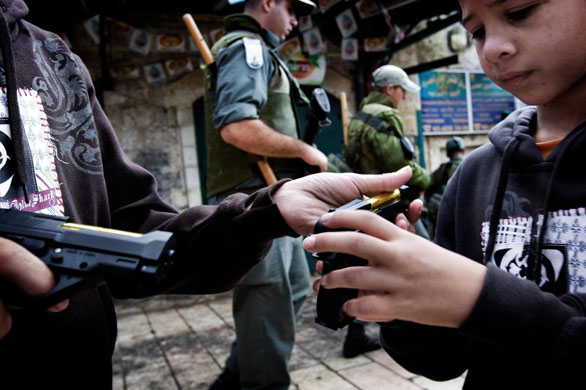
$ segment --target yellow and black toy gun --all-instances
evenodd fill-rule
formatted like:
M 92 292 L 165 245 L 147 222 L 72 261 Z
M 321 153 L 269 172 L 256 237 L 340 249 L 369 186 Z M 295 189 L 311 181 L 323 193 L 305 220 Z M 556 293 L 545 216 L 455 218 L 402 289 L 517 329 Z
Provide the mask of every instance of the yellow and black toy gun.
M 374 196 L 367 199 L 356 199 L 336 209 L 331 209 L 330 212 L 338 210 L 369 210 L 394 223 L 398 213 L 406 214 L 410 203 L 419 196 L 418 191 L 407 186 L 403 186 L 393 192 Z M 327 289 L 320 287 L 317 300 L 317 315 L 315 321 L 319 324 L 334 330 L 344 327 L 354 320 L 343 312 L 342 307 L 345 302 L 358 296 L 358 290 L 345 288 Z M 323 261 L 323 276 L 330 272 L 352 266 L 366 266 L 368 261 L 358 257 L 341 253 L 323 252 L 325 253 L 314 253 L 312 257 Z M 314 234 L 330 231 L 346 231 L 349 229 L 330 229 L 325 227 L 319 219 L 314 230 Z
M 95 285 L 103 281 L 120 286 L 131 286 L 138 291 L 155 289 L 163 280 L 175 256 L 174 241 L 171 232 L 155 231 L 145 234 L 141 234 L 72 223 L 65 217 L 50 216 L 11 209 L 0 210 L 0 236 L 14 241 L 24 247 L 42 260 L 54 273 L 57 283 L 51 291 L 39 297 L 26 296 L 12 285 L 0 280 L 0 298 L 7 304 L 24 307 L 46 307 L 58 303 L 90 285 Z

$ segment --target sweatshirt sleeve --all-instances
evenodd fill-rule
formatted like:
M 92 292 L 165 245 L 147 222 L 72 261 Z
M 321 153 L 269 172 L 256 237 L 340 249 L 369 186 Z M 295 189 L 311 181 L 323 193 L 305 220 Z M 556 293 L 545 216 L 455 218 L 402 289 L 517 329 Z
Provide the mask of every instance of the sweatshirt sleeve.
M 527 359 L 547 360 L 558 363 L 569 362 L 583 358 L 583 352 L 586 347 L 586 296 L 582 294 L 566 294 L 559 297 L 543 291 L 533 282 L 520 279 L 493 266 L 489 266 L 487 276 L 479 297 L 469 317 L 459 331 L 467 337 L 480 339 L 505 354 Z
M 268 250 L 273 238 L 288 235 L 296 235 L 284 221 L 272 196 L 284 181 L 250 195 L 234 194 L 217 206 L 197 206 L 179 213 L 159 196 L 155 179 L 148 171 L 130 161 L 121 148 L 110 122 L 97 101 L 86 67 L 80 64 L 84 70 L 100 144 L 109 209 L 101 212 L 110 215 L 110 227 L 122 230 L 140 232 L 163 230 L 173 232 L 177 243 L 177 257 L 167 282 L 156 291 L 138 291 L 135 286 L 110 285 L 111 293 L 118 298 L 139 297 L 167 291 L 204 294 L 225 291 L 233 287 L 250 268 L 262 259 Z

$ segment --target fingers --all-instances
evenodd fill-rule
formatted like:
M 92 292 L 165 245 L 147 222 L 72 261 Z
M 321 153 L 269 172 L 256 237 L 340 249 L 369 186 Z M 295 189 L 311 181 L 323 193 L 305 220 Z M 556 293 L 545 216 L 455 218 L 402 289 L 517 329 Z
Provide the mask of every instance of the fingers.
M 421 214 L 423 207 L 423 203 L 421 199 L 417 199 L 410 203 L 408 210 L 407 215 L 408 220 L 412 223 L 415 223 L 419 218 Z
M 403 185 L 411 178 L 412 172 L 410 166 L 406 166 L 396 172 L 381 174 L 383 175 L 369 175 L 351 174 L 353 173 L 344 174 L 349 176 L 360 194 L 369 195 L 375 195 L 380 193 L 393 191 Z
M 401 229 L 406 230 L 412 233 L 416 232 L 415 231 L 415 228 L 413 226 L 409 221 L 406 216 L 402 214 L 398 214 L 396 219 L 395 221 L 395 225 Z
M 36 257 L 21 246 L 10 240 L 0 238 L 0 274 L 4 280 L 11 282 L 18 287 L 25 293 L 29 295 L 40 295 L 47 292 L 54 286 L 55 282 L 53 274 L 45 264 Z
M 49 292 L 55 284 L 55 279 L 53 274 L 47 266 L 35 256 L 24 248 L 11 240 L 0 238 L 0 280 L 4 283 L 10 283 L 16 286 L 27 295 L 36 296 Z M 0 300 L 0 338 L 3 331 L 7 332 L 10 328 L 10 317 L 5 305 Z M 47 309 L 49 312 L 58 312 L 64 310 L 68 305 L 68 299 Z
M 48 312 L 55 313 L 65 310 L 68 306 L 69 304 L 69 300 L 67 299 L 57 304 L 46 309 Z
M 315 293 L 318 293 L 321 283 L 321 278 L 319 278 L 315 280 L 312 285 L 312 288 Z
M 337 228 L 345 228 L 351 230 L 358 230 L 371 236 L 384 240 L 390 240 L 396 232 L 400 230 L 390 222 L 372 212 L 360 210 L 340 210 L 325 214 L 321 217 L 321 221 L 326 227 L 334 229 Z M 322 252 L 321 249 L 314 252 Z
M 344 312 L 350 316 L 355 317 L 361 320 L 375 322 L 387 322 L 397 319 L 393 309 L 394 307 L 391 295 L 384 295 L 376 294 L 374 295 L 365 295 L 358 298 L 347 301 L 342 308 Z

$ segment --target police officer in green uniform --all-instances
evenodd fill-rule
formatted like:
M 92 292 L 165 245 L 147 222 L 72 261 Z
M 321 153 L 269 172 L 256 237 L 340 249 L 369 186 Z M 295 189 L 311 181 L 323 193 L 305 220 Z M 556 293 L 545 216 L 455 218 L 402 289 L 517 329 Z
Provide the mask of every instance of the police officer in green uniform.
M 225 20 L 225 34 L 212 48 L 216 66 L 206 70 L 206 132 L 208 163 L 207 188 L 210 203 L 214 204 L 234 192 L 252 192 L 266 184 L 255 163 L 259 156 L 266 156 L 277 178 L 294 177 L 299 174 L 301 161 L 325 171 L 327 167 L 327 157 L 318 150 L 299 139 L 299 124 L 296 114 L 296 104 L 307 104 L 307 99 L 285 65 L 277 55 L 276 48 L 297 24 L 296 15 L 308 15 L 316 6 L 310 0 L 246 0 L 244 14 L 230 15 Z M 300 238 L 285 237 L 275 240 L 264 261 L 252 269 L 233 291 L 233 311 L 237 338 L 233 345 L 224 370 L 210 389 L 288 389 L 290 382 L 287 366 L 294 343 L 295 329 L 295 316 L 309 292 L 310 281 L 308 268 Z
M 449 180 L 463 160 L 466 147 L 464 140 L 461 137 L 455 136 L 449 139 L 446 143 L 446 151 L 449 161 L 442 164 L 432 173 L 430 186 L 425 190 L 425 202 L 427 211 L 428 225 L 428 231 L 433 238 L 435 231 L 435 225 L 439 209 L 440 202 L 446 186 Z

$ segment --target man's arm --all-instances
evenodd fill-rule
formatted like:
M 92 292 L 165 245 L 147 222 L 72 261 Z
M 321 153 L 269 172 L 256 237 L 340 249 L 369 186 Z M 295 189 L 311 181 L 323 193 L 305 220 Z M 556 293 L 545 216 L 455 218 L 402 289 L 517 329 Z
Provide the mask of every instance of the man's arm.
M 280 133 L 274 130 L 267 125 L 260 119 L 248 119 L 228 124 L 221 129 L 221 136 L 224 141 L 236 147 L 249 153 L 271 157 L 286 158 L 300 158 L 310 165 L 319 166 L 322 172 L 327 169 L 327 158 L 322 152 L 300 140 Z
M 271 56 L 265 48 L 263 66 L 257 69 L 252 69 L 247 65 L 244 45 L 240 40 L 219 52 L 216 59 L 217 69 L 216 106 L 213 118 L 214 124 L 224 141 L 240 149 L 250 153 L 265 156 L 281 158 L 301 158 L 310 165 L 319 166 L 322 172 L 327 169 L 327 157 L 317 149 L 295 138 L 282 134 L 265 124 L 259 117 L 259 113 L 267 102 L 268 96 L 268 86 L 275 69 Z

